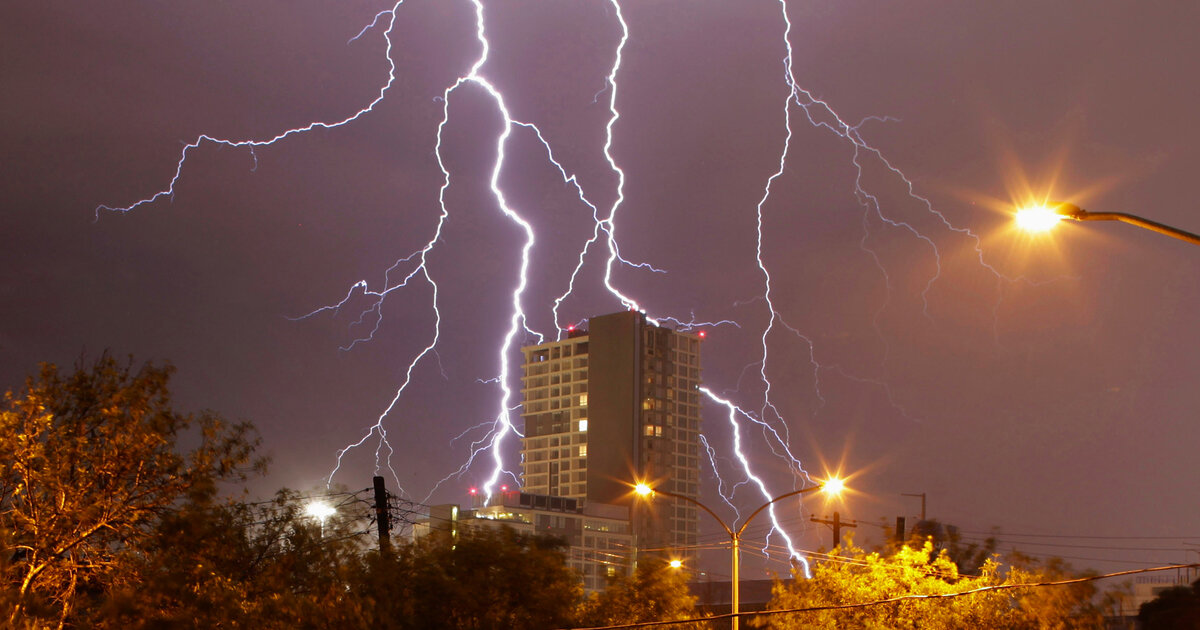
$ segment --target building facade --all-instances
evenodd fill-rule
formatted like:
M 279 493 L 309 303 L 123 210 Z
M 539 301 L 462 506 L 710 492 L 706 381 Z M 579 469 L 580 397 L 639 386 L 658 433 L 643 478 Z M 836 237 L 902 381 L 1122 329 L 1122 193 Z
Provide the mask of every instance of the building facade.
M 485 506 L 483 496 L 477 496 L 474 507 L 465 509 L 457 505 L 430 506 L 429 517 L 413 524 L 412 535 L 416 540 L 434 531 L 443 531 L 455 537 L 460 531 L 483 527 L 510 527 L 519 532 L 552 536 L 564 540 L 569 547 L 567 561 L 569 566 L 578 571 L 588 592 L 603 590 L 611 577 L 627 572 L 633 542 L 628 507 L 594 503 L 584 506 L 576 499 L 531 494 L 525 492 L 505 490 L 493 495 Z
M 648 323 L 643 313 L 630 311 L 590 318 L 586 330 L 571 330 L 565 339 L 524 347 L 522 481 L 527 493 L 573 499 L 584 505 L 599 504 L 627 506 L 635 544 L 641 551 L 688 556 L 697 543 L 698 508 L 689 502 L 660 496 L 652 502 L 633 502 L 629 484 L 644 480 L 656 488 L 696 499 L 699 491 L 700 415 L 699 387 L 701 377 L 699 336 Z

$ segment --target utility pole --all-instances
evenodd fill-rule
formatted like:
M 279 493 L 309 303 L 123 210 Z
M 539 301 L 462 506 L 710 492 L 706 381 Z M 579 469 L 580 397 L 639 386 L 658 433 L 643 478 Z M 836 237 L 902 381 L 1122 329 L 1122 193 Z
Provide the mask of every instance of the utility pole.
M 903 516 L 896 516 L 895 539 L 896 543 L 903 545 L 906 538 L 905 524 L 906 526 L 906 518 Z
M 387 494 L 384 477 L 380 476 L 374 476 L 373 480 L 374 494 L 374 504 L 377 522 L 379 544 L 381 552 L 390 551 L 390 529 L 389 514 L 387 506 Z
M 857 528 L 857 521 L 847 522 L 841 522 L 839 513 L 834 511 L 832 520 L 827 520 L 819 519 L 814 516 L 810 517 L 810 521 L 831 526 L 833 530 L 833 547 L 836 548 L 840 545 L 840 532 L 842 528 Z
M 919 497 L 921 500 L 921 513 L 920 520 L 925 522 L 926 518 L 926 493 L 922 492 L 923 493 L 901 493 L 901 496 L 914 497 Z

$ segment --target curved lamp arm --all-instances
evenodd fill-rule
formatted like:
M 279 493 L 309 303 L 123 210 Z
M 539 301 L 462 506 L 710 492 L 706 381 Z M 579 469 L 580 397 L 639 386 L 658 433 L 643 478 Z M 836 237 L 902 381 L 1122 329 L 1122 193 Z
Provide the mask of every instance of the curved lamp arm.
M 1068 218 L 1081 221 L 1100 220 L 1109 220 L 1122 222 L 1153 231 L 1200 246 L 1200 235 L 1127 213 L 1107 212 L 1089 212 L 1069 203 L 1060 203 L 1052 208 L 1054 212 Z

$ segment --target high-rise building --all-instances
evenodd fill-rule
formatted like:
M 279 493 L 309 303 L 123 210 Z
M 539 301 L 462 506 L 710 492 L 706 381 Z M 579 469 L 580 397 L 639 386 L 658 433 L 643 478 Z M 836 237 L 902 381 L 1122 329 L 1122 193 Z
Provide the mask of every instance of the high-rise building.
M 642 479 L 663 490 L 697 499 L 699 482 L 700 422 L 700 337 L 649 323 L 642 313 L 630 311 L 590 318 L 586 330 L 571 330 L 566 338 L 523 348 L 523 489 L 529 493 L 577 499 L 583 505 L 594 503 L 629 506 L 635 545 L 641 550 L 688 555 L 697 543 L 698 513 L 695 504 L 662 496 L 651 502 L 633 502 L 629 483 Z

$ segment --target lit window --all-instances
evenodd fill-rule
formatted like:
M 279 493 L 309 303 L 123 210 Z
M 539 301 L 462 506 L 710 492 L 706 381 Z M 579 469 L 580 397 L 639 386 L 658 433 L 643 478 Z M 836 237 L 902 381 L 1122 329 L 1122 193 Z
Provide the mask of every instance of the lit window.
M 588 394 L 580 394 L 579 399 L 578 405 L 585 408 L 588 404 Z
M 584 444 L 578 446 L 578 456 L 582 457 L 587 455 L 587 446 L 588 445 Z
M 578 421 L 578 430 L 581 432 L 586 432 L 588 425 L 588 421 L 585 419 Z

